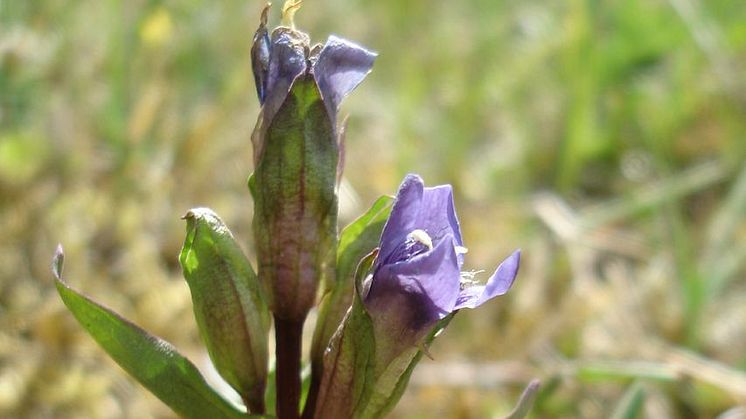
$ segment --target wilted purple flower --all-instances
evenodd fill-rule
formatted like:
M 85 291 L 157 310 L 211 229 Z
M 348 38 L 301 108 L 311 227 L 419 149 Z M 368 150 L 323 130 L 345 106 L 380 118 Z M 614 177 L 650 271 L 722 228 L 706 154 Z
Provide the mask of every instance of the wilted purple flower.
M 371 70 L 376 54 L 347 40 L 332 35 L 322 47 L 319 43 L 309 50 L 309 41 L 306 34 L 286 27 L 279 27 L 273 31 L 269 45 L 269 64 L 267 69 L 265 107 L 276 109 L 284 99 L 294 79 L 308 70 L 312 73 L 331 117 L 334 118 L 341 100 L 359 84 Z
M 365 305 L 378 329 L 386 332 L 388 342 L 409 346 L 423 337 L 437 322 L 456 310 L 464 308 L 474 308 L 492 298 L 506 293 L 512 285 L 519 267 L 520 251 L 516 251 L 501 263 L 485 285 L 478 285 L 471 280 L 470 274 L 461 272 L 466 249 L 463 245 L 459 224 L 455 211 L 451 186 L 447 185 L 425 188 L 422 179 L 415 175 L 408 175 L 400 187 L 390 216 L 383 230 L 378 257 L 367 285 L 369 289 L 365 298 Z
M 255 200 L 254 226 L 260 277 L 267 287 L 270 306 L 275 316 L 300 323 L 316 302 L 319 282 L 333 279 L 336 241 L 337 208 L 336 183 L 339 175 L 340 149 L 336 118 L 340 103 L 364 78 L 371 70 L 376 54 L 346 40 L 331 35 L 324 45 L 311 46 L 309 35 L 290 26 L 280 26 L 269 32 L 266 27 L 268 10 L 266 6 L 252 46 L 252 62 L 257 91 L 262 108 L 253 136 L 255 171 L 251 185 Z M 288 21 L 301 2 L 286 2 L 283 19 Z
M 323 46 L 319 44 L 310 47 L 310 40 L 307 34 L 289 27 L 282 26 L 275 28 L 270 35 L 266 28 L 268 8 L 264 10 L 260 27 L 255 34 L 252 49 L 252 63 L 258 96 L 262 105 L 262 130 L 266 130 L 285 99 L 295 79 L 307 73 L 312 74 L 320 92 L 333 126 L 336 126 L 336 113 L 343 98 L 348 94 L 370 73 L 376 54 L 352 42 L 332 35 Z M 255 156 L 261 149 L 261 144 L 255 144 Z

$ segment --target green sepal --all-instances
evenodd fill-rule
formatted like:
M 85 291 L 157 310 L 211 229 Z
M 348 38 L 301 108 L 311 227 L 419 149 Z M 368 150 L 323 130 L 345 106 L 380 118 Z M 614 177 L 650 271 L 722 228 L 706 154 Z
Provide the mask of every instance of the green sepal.
M 372 321 L 365 308 L 362 297 L 363 280 L 371 269 L 378 251 L 373 251 L 360 261 L 354 281 L 355 287 L 352 304 L 340 327 L 334 335 L 323 358 L 323 372 L 320 389 L 315 402 L 315 412 L 313 416 L 319 418 L 354 417 L 353 412 L 366 404 L 371 392 L 374 379 L 375 339 Z
M 179 258 L 183 273 L 191 292 L 195 317 L 203 340 L 217 371 L 240 395 L 251 412 L 264 413 L 264 391 L 267 379 L 268 359 L 268 340 L 270 317 L 260 284 L 249 262 L 231 233 L 222 221 L 212 210 L 205 208 L 191 209 L 183 218 L 187 221 L 186 236 Z
M 223 398 L 207 384 L 195 366 L 187 359 L 177 352 L 171 344 L 149 333 L 105 307 L 84 296 L 69 286 L 61 277 L 64 257 L 61 245 L 59 246 L 53 260 L 52 268 L 56 287 L 64 303 L 83 327 L 110 356 L 127 372 L 157 397 L 182 417 L 198 419 L 209 418 L 257 418 L 261 416 L 248 416 Z
M 370 209 L 343 229 L 340 235 L 337 248 L 337 260 L 335 282 L 327 283 L 320 305 L 311 348 L 311 359 L 315 369 L 321 368 L 316 366 L 320 361 L 331 337 L 340 325 L 352 302 L 354 291 L 354 277 L 357 266 L 361 259 L 375 249 L 379 242 L 382 231 L 392 208 L 393 197 L 383 196 L 376 200 Z
M 325 105 L 312 74 L 304 74 L 295 79 L 289 93 L 271 121 L 259 121 L 267 129 L 258 133 L 260 146 L 254 175 L 250 181 L 255 206 L 253 226 L 259 264 L 258 273 L 267 291 L 274 316 L 287 320 L 299 321 L 304 319 L 309 309 L 315 305 L 319 283 L 334 277 L 337 213 L 336 174 L 338 158 L 337 138 Z
M 366 404 L 355 412 L 354 417 L 369 419 L 383 417 L 392 410 L 403 394 L 415 367 L 424 355 L 428 355 L 426 351 L 435 338 L 442 332 L 454 317 L 456 312 L 453 312 L 438 322 L 424 339 L 421 345 L 404 352 L 386 366 L 378 365 L 375 382 L 371 391 L 371 395 Z

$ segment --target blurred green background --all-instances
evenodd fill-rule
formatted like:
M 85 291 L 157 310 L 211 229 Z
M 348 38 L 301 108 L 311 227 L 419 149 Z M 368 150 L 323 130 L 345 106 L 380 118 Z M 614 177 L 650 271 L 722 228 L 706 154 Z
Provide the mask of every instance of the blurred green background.
M 469 253 L 466 268 L 491 270 L 515 248 L 523 248 L 524 263 L 512 292 L 475 311 L 463 310 L 431 350 L 435 360 L 423 360 L 393 418 L 497 418 L 510 410 L 524 385 L 535 376 L 544 382 L 532 417 L 571 417 L 732 418 L 745 416 L 746 371 L 746 2 L 725 0 L 473 0 L 469 1 L 307 0 L 295 22 L 320 42 L 334 32 L 380 52 L 373 73 L 345 103 L 343 113 L 350 113 L 340 222 L 349 222 L 381 194 L 393 194 L 405 172 L 419 172 L 429 184 L 452 183 Z M 173 414 L 111 362 L 65 310 L 53 286 L 49 266 L 56 243 L 63 242 L 67 255 L 66 274 L 71 284 L 171 342 L 204 369 L 208 363 L 192 317 L 189 292 L 176 262 L 185 228 L 179 217 L 193 206 L 215 208 L 252 255 L 250 224 L 253 206 L 244 183 L 251 170 L 250 136 L 258 110 L 249 61 L 250 42 L 261 10 L 261 1 L 131 0 L 0 0 L 0 416 L 11 418 L 171 418 Z M 275 4 L 270 22 L 277 23 L 280 4 Z

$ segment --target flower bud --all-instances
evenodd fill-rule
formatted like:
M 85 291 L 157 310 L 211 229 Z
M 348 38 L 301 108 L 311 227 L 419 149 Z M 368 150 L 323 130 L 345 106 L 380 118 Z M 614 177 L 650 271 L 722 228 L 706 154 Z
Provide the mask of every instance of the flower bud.
M 255 37 L 252 52 L 253 67 L 262 109 L 253 136 L 255 172 L 249 181 L 255 204 L 254 229 L 259 275 L 267 290 L 271 309 L 276 317 L 291 321 L 302 321 L 315 302 L 320 279 L 333 279 L 335 261 L 337 209 L 336 183 L 339 152 L 336 115 L 340 100 L 358 85 L 371 69 L 375 54 L 342 39 L 331 37 L 323 47 L 311 47 L 308 35 L 288 27 L 279 27 L 272 31 L 268 43 L 264 19 Z
M 268 359 L 268 333 L 270 322 L 269 313 L 260 284 L 249 262 L 227 228 L 214 212 L 205 208 L 197 208 L 189 211 L 184 217 L 187 222 L 187 234 L 179 259 L 192 296 L 194 312 L 201 335 L 217 371 L 240 394 L 251 413 L 264 413 L 264 391 L 267 377 Z

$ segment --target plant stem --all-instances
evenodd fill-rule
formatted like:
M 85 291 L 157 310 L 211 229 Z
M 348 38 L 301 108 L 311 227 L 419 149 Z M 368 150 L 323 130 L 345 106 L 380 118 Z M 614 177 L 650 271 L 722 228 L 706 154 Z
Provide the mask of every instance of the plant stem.
M 301 388 L 300 372 L 301 362 L 302 338 L 303 321 L 290 321 L 275 317 L 276 353 L 276 411 L 278 419 L 298 419 Z
M 253 403 L 251 399 L 247 396 L 241 395 L 243 402 L 247 409 L 250 414 L 260 415 L 264 415 L 266 411 L 264 400 L 258 400 L 257 403 Z

